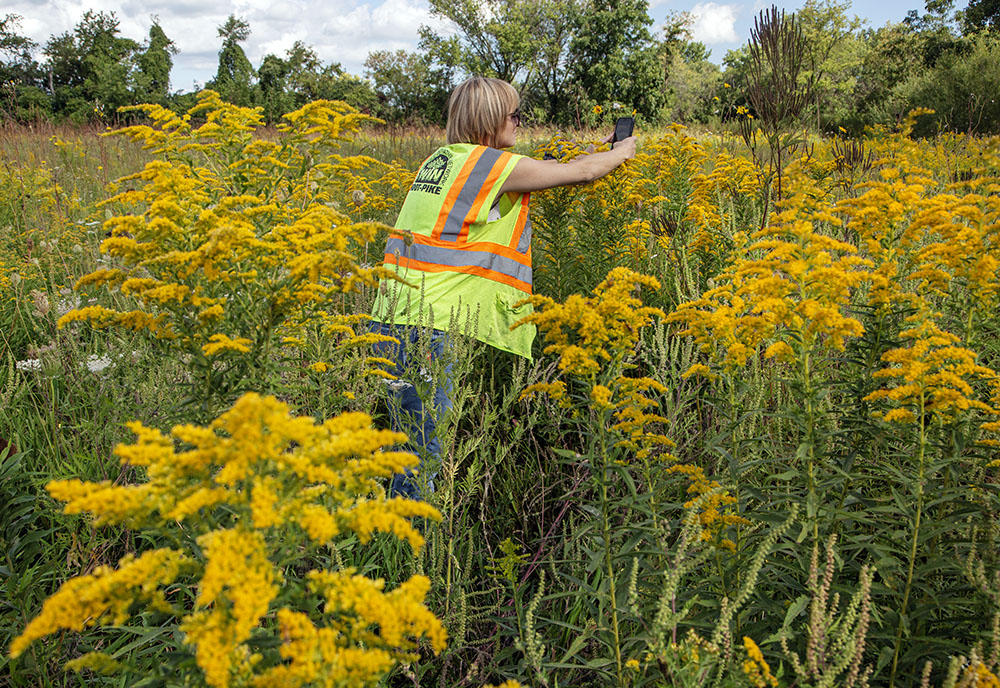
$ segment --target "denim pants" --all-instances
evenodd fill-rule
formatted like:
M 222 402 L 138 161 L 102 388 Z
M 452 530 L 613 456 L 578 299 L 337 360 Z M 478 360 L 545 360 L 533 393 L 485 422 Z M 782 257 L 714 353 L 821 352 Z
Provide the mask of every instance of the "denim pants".
M 431 330 L 421 338 L 421 328 L 405 325 L 394 325 L 372 321 L 368 332 L 395 337 L 399 342 L 380 342 L 373 345 L 373 355 L 393 361 L 396 365 L 387 370 L 399 379 L 385 382 L 389 393 L 390 416 L 393 430 L 407 434 L 409 443 L 403 448 L 419 456 L 421 471 L 420 479 L 407 467 L 405 474 L 393 474 L 389 488 L 389 496 L 400 496 L 421 500 L 421 484 L 426 484 L 428 491 L 433 492 L 433 481 L 440 463 L 441 446 L 435 430 L 442 413 L 452 408 L 452 363 L 447 363 L 444 370 L 444 379 L 430 389 L 433 382 L 431 364 L 443 355 L 447 339 L 446 332 Z

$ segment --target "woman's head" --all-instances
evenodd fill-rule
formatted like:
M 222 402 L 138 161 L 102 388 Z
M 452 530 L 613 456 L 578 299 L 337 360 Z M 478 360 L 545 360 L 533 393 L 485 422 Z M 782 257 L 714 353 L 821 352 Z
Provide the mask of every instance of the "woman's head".
M 513 145 L 513 128 L 519 123 L 519 118 L 511 119 L 519 104 L 518 94 L 510 84 L 499 79 L 480 77 L 473 77 L 460 84 L 449 97 L 446 134 L 448 143 L 471 143 L 501 148 Z

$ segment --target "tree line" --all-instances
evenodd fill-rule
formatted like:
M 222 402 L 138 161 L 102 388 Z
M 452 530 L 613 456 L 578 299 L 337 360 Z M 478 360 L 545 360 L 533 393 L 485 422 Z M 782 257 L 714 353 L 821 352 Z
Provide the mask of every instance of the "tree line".
M 269 122 L 313 99 L 339 99 L 392 123 L 442 124 L 448 93 L 468 73 L 494 76 L 513 82 L 522 93 L 522 109 L 528 122 L 561 126 L 593 126 L 620 112 L 634 113 L 644 123 L 713 123 L 754 112 L 746 93 L 753 68 L 749 44 L 727 53 L 719 66 L 710 61 L 707 46 L 691 39 L 688 14 L 667 15 L 663 30 L 655 31 L 647 0 L 430 0 L 432 14 L 451 23 L 454 31 L 445 36 L 422 26 L 417 50 L 371 51 L 360 76 L 346 72 L 338 62 L 323 63 L 313 47 L 297 41 L 284 55 L 267 54 L 255 68 L 242 48 L 252 31 L 245 20 L 232 14 L 217 30 L 220 43 L 216 75 L 205 84 L 233 103 L 260 107 Z M 945 129 L 975 133 L 1000 133 L 1000 7 L 995 0 L 974 0 L 958 11 L 953 0 L 927 0 L 923 12 L 912 10 L 900 21 L 873 29 L 851 14 L 849 1 L 807 0 L 794 17 L 806 40 L 796 77 L 810 83 L 809 118 L 820 132 L 859 132 L 867 126 L 892 123 L 913 107 L 931 107 L 937 114 L 923 121 L 926 131 Z M 153 102 L 180 110 L 190 107 L 194 94 L 170 91 L 170 75 L 177 48 L 154 16 L 145 42 L 121 37 L 115 13 L 87 11 L 73 30 L 50 37 L 43 47 L 20 33 L 20 16 L 9 14 L 0 19 L 0 78 L 4 116 L 21 122 L 43 119 L 80 123 L 115 119 L 121 106 Z

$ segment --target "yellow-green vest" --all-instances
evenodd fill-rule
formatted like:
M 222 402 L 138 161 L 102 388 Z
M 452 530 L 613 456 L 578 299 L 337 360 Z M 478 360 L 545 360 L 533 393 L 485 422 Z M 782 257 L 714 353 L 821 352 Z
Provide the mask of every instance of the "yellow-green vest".
M 455 320 L 461 330 L 496 348 L 529 358 L 536 327 L 527 324 L 511 331 L 511 325 L 532 311 L 530 305 L 514 306 L 532 294 L 531 225 L 528 213 L 529 194 L 499 194 L 499 190 L 521 156 L 488 147 L 469 144 L 452 144 L 438 149 L 422 164 L 407 195 L 385 249 L 384 264 L 413 287 L 390 280 L 383 280 L 371 312 L 374 320 L 387 323 L 432 325 L 444 331 Z

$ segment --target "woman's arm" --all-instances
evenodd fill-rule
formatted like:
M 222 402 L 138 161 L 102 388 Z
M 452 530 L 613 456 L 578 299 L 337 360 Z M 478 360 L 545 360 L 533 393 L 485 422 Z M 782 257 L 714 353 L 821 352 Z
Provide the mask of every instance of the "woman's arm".
M 519 160 L 501 187 L 500 193 L 514 192 L 521 193 L 537 191 L 549 188 L 592 181 L 609 173 L 627 159 L 635 156 L 636 137 L 633 136 L 616 143 L 612 150 L 581 156 L 566 163 L 556 163 L 526 158 Z

